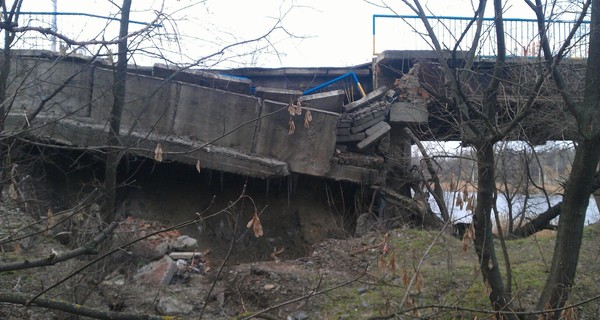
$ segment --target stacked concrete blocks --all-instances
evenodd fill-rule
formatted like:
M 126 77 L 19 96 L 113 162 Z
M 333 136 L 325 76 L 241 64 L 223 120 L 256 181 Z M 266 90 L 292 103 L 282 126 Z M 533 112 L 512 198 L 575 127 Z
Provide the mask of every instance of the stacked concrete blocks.
M 359 150 L 364 150 L 378 141 L 388 133 L 391 129 L 387 121 L 389 121 L 389 112 L 394 92 L 384 87 L 380 87 L 359 100 L 350 103 L 344 106 L 345 113 L 342 114 L 338 122 L 337 133 L 337 143 L 348 145 L 355 147 Z

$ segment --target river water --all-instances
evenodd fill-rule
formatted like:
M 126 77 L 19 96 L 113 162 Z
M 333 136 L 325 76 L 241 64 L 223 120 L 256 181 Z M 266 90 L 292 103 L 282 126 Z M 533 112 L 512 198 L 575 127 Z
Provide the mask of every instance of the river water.
M 462 209 L 457 203 L 457 198 L 460 192 L 445 192 L 445 201 L 451 214 L 452 220 L 456 222 L 470 222 L 472 217 L 472 211 L 467 209 L 466 203 L 463 203 Z M 556 195 L 550 195 L 547 201 L 544 195 L 531 195 L 527 202 L 527 217 L 533 217 L 540 213 L 542 213 L 548 209 L 548 200 L 551 207 L 562 200 L 562 196 Z M 586 218 L 586 225 L 600 221 L 600 214 L 594 198 L 592 196 L 587 209 Z M 499 195 L 496 205 L 501 217 L 508 212 L 508 203 L 502 195 Z M 525 202 L 525 196 L 516 196 L 513 200 L 513 215 L 521 211 Z M 434 199 L 430 195 L 429 200 L 431 207 L 434 212 L 439 212 L 439 209 Z M 473 195 L 469 193 L 469 198 Z

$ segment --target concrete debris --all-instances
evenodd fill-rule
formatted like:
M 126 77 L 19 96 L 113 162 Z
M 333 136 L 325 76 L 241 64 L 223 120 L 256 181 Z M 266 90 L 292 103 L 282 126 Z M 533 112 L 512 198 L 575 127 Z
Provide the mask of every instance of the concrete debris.
M 177 270 L 177 266 L 175 262 L 168 256 L 164 256 L 163 258 L 157 261 L 152 262 L 140 268 L 136 273 L 133 278 L 135 282 L 142 285 L 165 286 L 170 284 L 172 279 L 175 274 Z
M 172 249 L 175 251 L 186 251 L 196 249 L 198 245 L 198 241 L 194 238 L 190 237 L 186 235 L 183 235 L 178 237 L 174 243 L 173 242 Z
M 190 259 L 180 259 L 176 260 L 177 271 L 173 278 L 172 283 L 187 283 L 190 279 L 190 274 L 200 274 L 205 275 L 210 269 L 207 259 L 203 256 L 201 257 L 197 257 Z
M 389 90 L 384 86 L 378 88 L 359 100 L 346 104 L 343 108 L 344 112 L 338 120 L 336 141 L 339 151 L 343 149 L 364 154 L 383 152 L 389 147 L 383 144 L 389 142 L 389 133 L 391 129 L 390 123 L 426 123 L 428 119 L 427 104 L 430 98 L 426 91 L 421 87 L 417 75 L 420 66 L 416 65 L 410 72 L 394 82 L 394 88 Z
M 386 94 L 388 88 L 384 86 L 382 86 L 373 91 L 369 93 L 364 97 L 356 101 L 350 103 L 344 106 L 343 108 L 345 112 L 352 112 L 359 108 L 360 108 L 368 104 L 373 101 L 377 100 Z
M 202 252 L 173 252 L 169 253 L 169 255 L 173 260 L 177 260 L 181 259 L 186 260 L 190 260 L 195 258 L 199 258 L 201 259 L 205 257 L 206 253 Z
M 397 95 L 394 90 L 388 90 L 383 86 L 359 100 L 344 106 L 344 110 L 352 110 L 341 115 L 338 123 L 336 143 L 354 147 L 348 150 L 365 153 L 369 153 L 365 148 L 372 145 L 387 133 L 391 128 L 388 124 L 390 107 Z
M 366 138 L 358 143 L 357 146 L 361 150 L 365 148 L 384 136 L 387 133 L 391 130 L 391 126 L 385 122 L 381 122 L 366 131 L 372 130 L 370 134 L 367 132 L 367 138 Z
M 181 301 L 170 296 L 161 297 L 156 307 L 156 311 L 161 315 L 167 316 L 188 315 L 193 311 L 193 305 Z

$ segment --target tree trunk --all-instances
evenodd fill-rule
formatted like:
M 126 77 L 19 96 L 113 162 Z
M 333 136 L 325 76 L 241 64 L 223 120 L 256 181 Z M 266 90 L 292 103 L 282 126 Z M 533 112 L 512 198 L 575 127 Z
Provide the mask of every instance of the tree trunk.
M 588 204 L 596 179 L 595 174 L 600 158 L 600 131 L 597 127 L 600 120 L 600 0 L 593 0 L 591 5 L 590 42 L 586 70 L 584 95 L 583 102 L 576 109 L 577 124 L 582 137 L 575 150 L 575 157 L 566 186 L 562 204 L 555 249 L 550 272 L 538 304 L 538 309 L 563 308 L 569 298 L 571 289 L 574 283 Z M 554 320 L 560 318 L 561 312 L 557 311 L 553 315 Z
M 586 213 L 590 197 L 590 189 L 600 154 L 600 140 L 586 140 L 577 146 L 572 170 L 568 180 L 561 208 L 561 213 L 553 258 L 550 273 L 547 280 L 538 305 L 538 309 L 560 308 L 564 306 L 569 297 L 574 281 L 582 239 Z M 560 318 L 560 312 L 556 312 L 554 319 Z
M 553 229 L 550 223 L 553 219 L 560 215 L 562 202 L 553 206 L 533 219 L 528 222 L 522 226 L 514 230 L 510 235 L 511 238 L 524 238 L 529 236 L 539 231 L 546 229 Z
M 15 37 L 15 33 L 6 29 L 4 31 L 4 45 L 2 57 L 2 65 L 0 65 L 0 133 L 4 133 L 6 119 L 10 110 L 11 106 L 6 104 L 8 84 L 8 78 L 11 70 L 12 58 L 11 46 Z M 5 179 L 6 173 L 10 164 L 8 163 L 7 148 L 5 144 L 0 143 L 0 198 L 2 197 L 3 181 L 9 181 Z M 3 17 L 18 17 L 18 13 L 15 14 L 15 10 L 16 6 L 14 6 L 11 12 L 6 12 L 6 8 L 3 6 Z M 7 25 L 12 24 L 12 20 L 4 21 Z
M 489 293 L 489 298 L 494 310 L 501 311 L 507 311 L 511 300 L 505 289 L 499 267 L 496 255 L 493 241 L 491 211 L 493 202 L 493 196 L 495 188 L 494 156 L 493 144 L 485 143 L 477 148 L 478 181 L 477 204 L 473 218 L 475 233 L 474 246 L 480 262 L 480 267 L 484 283 Z
M 114 80 L 113 92 L 114 98 L 111 113 L 108 139 L 107 140 L 109 148 L 106 155 L 104 190 L 105 194 L 105 199 L 103 211 L 103 219 L 108 223 L 115 219 L 115 206 L 117 179 L 117 169 L 120 158 L 119 143 L 120 145 L 119 134 L 120 126 L 125 97 L 127 64 L 128 44 L 127 40 L 131 0 L 124 0 L 121 9 L 120 27 L 118 49 L 118 57 Z

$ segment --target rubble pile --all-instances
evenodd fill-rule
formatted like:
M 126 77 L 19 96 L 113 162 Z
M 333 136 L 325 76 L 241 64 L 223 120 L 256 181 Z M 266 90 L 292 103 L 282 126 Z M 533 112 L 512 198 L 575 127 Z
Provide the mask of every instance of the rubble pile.
M 351 147 L 355 147 L 359 150 L 364 150 L 382 138 L 391 130 L 391 126 L 388 124 L 390 107 L 397 93 L 393 90 L 389 90 L 384 86 L 370 93 L 361 99 L 350 103 L 343 107 L 345 112 L 340 116 L 337 129 L 337 143 Z
M 390 123 L 426 123 L 428 118 L 427 105 L 431 99 L 430 95 L 421 85 L 419 81 L 419 74 L 420 66 L 417 62 L 410 71 L 397 80 L 389 91 L 386 86 L 380 87 L 358 100 L 349 103 L 343 106 L 343 112 L 338 121 L 336 143 L 349 149 L 363 153 L 372 153 L 372 149 L 366 149 L 387 136 L 391 128 Z
M 114 234 L 114 240 L 121 245 L 143 237 L 148 237 L 126 247 L 127 255 L 150 261 L 138 269 L 133 276 L 133 281 L 138 284 L 149 285 L 167 285 L 175 283 L 183 283 L 188 282 L 191 274 L 200 274 L 205 275 L 210 269 L 207 257 L 210 251 L 198 252 L 198 240 L 187 235 L 183 235 L 177 230 L 172 230 L 156 233 L 165 227 L 156 222 L 142 220 L 130 216 L 121 223 Z

